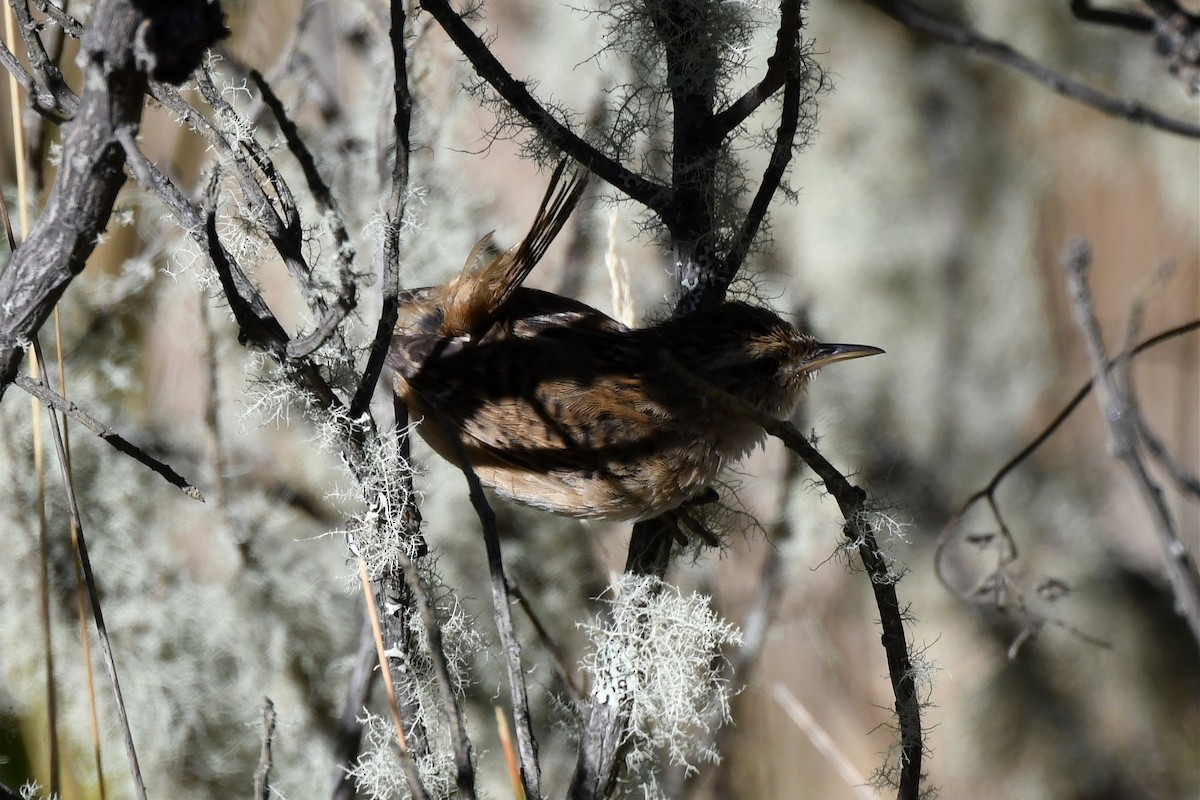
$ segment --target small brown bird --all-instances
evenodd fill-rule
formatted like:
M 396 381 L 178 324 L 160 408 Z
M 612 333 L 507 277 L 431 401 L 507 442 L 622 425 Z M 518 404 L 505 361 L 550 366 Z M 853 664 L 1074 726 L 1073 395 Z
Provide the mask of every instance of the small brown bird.
M 646 328 L 630 329 L 584 303 L 520 286 L 560 230 L 582 194 L 584 178 L 560 186 L 563 170 L 560 164 L 530 232 L 520 244 L 475 270 L 474 262 L 489 238 L 477 244 L 460 275 L 446 285 L 405 291 L 387 362 L 395 370 L 394 389 L 420 423 L 419 433 L 434 450 L 456 465 L 465 456 L 483 483 L 499 495 L 568 516 L 636 521 L 650 518 L 712 494 L 711 486 L 725 466 L 747 454 L 765 436 L 761 427 L 705 397 L 692 380 L 681 380 L 681 368 L 777 419 L 791 414 L 813 373 L 827 364 L 884 352 L 870 346 L 818 343 L 766 309 L 737 301 L 680 316 Z

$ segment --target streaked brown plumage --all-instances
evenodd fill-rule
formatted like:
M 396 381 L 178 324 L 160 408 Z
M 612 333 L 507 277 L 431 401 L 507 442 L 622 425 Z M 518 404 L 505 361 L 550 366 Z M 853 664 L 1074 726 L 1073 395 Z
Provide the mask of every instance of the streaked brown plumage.
M 504 497 L 569 516 L 630 520 L 648 519 L 706 494 L 724 467 L 742 457 L 763 439 L 762 428 L 716 404 L 679 377 L 682 368 L 776 418 L 790 415 L 814 371 L 828 363 L 883 352 L 874 347 L 820 344 L 768 310 L 736 301 L 632 330 L 582 302 L 520 286 L 578 201 L 582 180 L 560 188 L 561 166 L 530 232 L 521 244 L 473 271 L 478 245 L 460 275 L 447 285 L 406 291 L 389 354 L 396 392 L 421 422 L 419 432 L 434 450 L 453 463 L 460 461 L 452 435 L 482 482 Z

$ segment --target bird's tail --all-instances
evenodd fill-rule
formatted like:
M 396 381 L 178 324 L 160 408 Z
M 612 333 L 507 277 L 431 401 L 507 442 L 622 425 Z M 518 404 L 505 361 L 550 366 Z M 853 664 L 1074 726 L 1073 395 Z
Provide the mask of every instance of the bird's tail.
M 504 308 L 509 299 L 544 255 L 580 200 L 588 180 L 588 172 L 580 170 L 567 177 L 568 160 L 564 159 L 556 167 L 531 228 L 519 244 L 475 270 L 475 261 L 482 249 L 489 243 L 491 234 L 480 240 L 472 251 L 461 273 L 451 283 L 448 290 L 442 334 L 449 337 L 465 336 L 475 338 L 483 334 Z

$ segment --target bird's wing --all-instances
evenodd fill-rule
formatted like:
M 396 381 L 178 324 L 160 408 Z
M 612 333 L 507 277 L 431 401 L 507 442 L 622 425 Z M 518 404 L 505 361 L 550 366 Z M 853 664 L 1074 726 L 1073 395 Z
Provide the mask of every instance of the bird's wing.
M 553 308 L 539 307 L 543 314 L 522 316 L 501 334 L 491 335 L 478 343 L 427 355 L 416 370 L 405 375 L 407 386 L 431 424 L 425 438 L 448 460 L 457 461 L 444 429 L 453 429 L 473 462 L 484 459 L 527 469 L 554 470 L 588 470 L 606 458 L 629 463 L 645 457 L 669 416 L 657 401 L 648 400 L 645 379 L 621 342 L 620 325 L 581 304 L 566 303 Z M 422 349 L 414 344 L 407 352 Z M 567 317 L 575 324 L 562 324 Z

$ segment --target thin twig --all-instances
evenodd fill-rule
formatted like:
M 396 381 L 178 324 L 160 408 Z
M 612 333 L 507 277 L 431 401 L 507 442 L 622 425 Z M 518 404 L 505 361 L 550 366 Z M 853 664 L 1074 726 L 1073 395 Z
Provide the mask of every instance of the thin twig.
M 313 278 L 313 272 L 304 255 L 303 233 L 298 208 L 289 186 L 261 145 L 253 137 L 227 133 L 183 100 L 177 89 L 162 83 L 155 83 L 150 86 L 152 96 L 184 120 L 216 150 L 230 166 L 246 199 L 245 204 L 251 211 L 255 223 L 267 235 L 309 308 L 320 321 L 325 322 L 329 312 L 328 304 Z M 239 119 L 237 113 L 218 90 L 208 69 L 205 65 L 195 73 L 195 79 L 203 97 L 213 109 L 217 119 Z M 274 191 L 273 197 L 267 193 L 264 182 Z M 131 146 L 123 141 L 128 152 Z
M 87 586 L 98 637 L 115 700 L 116 709 L 124 741 L 131 777 L 138 800 L 146 800 L 147 796 L 138 761 L 126 708 L 119 682 L 113 651 L 104 620 L 97 585 L 87 549 L 82 522 L 71 476 L 67 470 L 67 459 L 61 431 L 57 416 L 50 413 L 51 428 L 63 476 L 69 509 L 77 535 L 79 559 Z M 34 357 L 37 361 L 41 372 L 45 373 L 44 362 L 35 338 L 34 345 Z
M 1051 436 L 1066 420 L 1094 388 L 1095 378 L 1089 378 L 1039 435 L 1000 467 L 985 487 L 969 497 L 956 517 L 961 515 L 963 510 L 986 495 L 993 494 L 1005 477 L 1044 444 Z M 1149 349 L 1184 334 L 1200 330 L 1200 320 L 1193 320 L 1160 333 L 1140 343 L 1127 354 L 1121 354 L 1118 358 L 1125 357 L 1132 358 Z M 1112 369 L 1115 364 L 1115 360 L 1108 362 L 1107 369 Z
M 82 24 L 74 17 L 66 12 L 63 8 L 48 0 L 34 0 L 35 6 L 61 27 L 70 37 L 77 39 L 82 37 L 84 29 Z
M 793 73 L 795 51 L 803 26 L 802 11 L 803 5 L 802 0 L 780 0 L 779 7 L 780 24 L 776 34 L 776 47 L 767 61 L 767 69 L 762 79 L 726 108 L 712 117 L 711 130 L 721 137 L 726 136 L 758 109 L 761 105 L 781 88 Z
M 28 86 L 34 109 L 39 113 L 60 124 L 72 118 L 79 107 L 79 98 L 69 87 L 54 60 L 46 50 L 37 32 L 38 28 L 29 11 L 26 0 L 9 0 L 9 4 L 18 22 L 18 29 L 23 39 L 35 82 L 37 91 L 32 91 L 35 87 Z
M 35 114 L 32 119 L 26 120 L 28 145 L 25 149 L 25 157 L 32 179 L 32 190 L 37 196 L 41 196 L 46 186 L 47 173 L 50 172 L 50 161 L 46 156 L 53 138 L 48 132 L 51 125 L 58 126 L 44 114 Z M 50 61 L 60 72 L 65 45 L 68 35 L 63 29 L 51 27 L 44 36 Z M 38 0 L 37 5 L 52 5 L 46 0 Z
M 775 135 L 774 145 L 759 187 L 754 196 L 742 227 L 716 272 L 716 281 L 720 287 L 720 297 L 724 298 L 724 293 L 743 264 L 769 208 L 770 204 L 781 184 L 795 149 L 795 139 L 803 106 L 802 95 L 805 81 L 799 64 L 788 70 L 788 79 L 784 87 L 780 119 Z
M 521 763 L 521 779 L 527 800 L 540 800 L 540 769 L 537 743 L 532 730 L 524 670 L 521 661 L 521 646 L 515 632 L 507 580 L 504 569 L 495 515 L 483 492 L 482 484 L 466 457 L 456 436 L 447 429 L 446 438 L 454 445 L 459 467 L 468 482 L 470 501 L 480 521 L 484 536 L 489 570 L 494 613 L 506 662 L 516 736 Z M 436 417 L 432 420 L 446 426 L 445 421 Z
M 905 26 L 1021 72 L 1055 92 L 1111 116 L 1190 138 L 1200 138 L 1200 124 L 1159 112 L 1136 100 L 1114 96 L 1031 59 L 1003 42 L 987 38 L 970 29 L 933 14 L 906 0 L 863 0 L 866 4 L 876 8 Z
M 324 216 L 334 240 L 334 259 L 338 266 L 338 274 L 341 285 L 336 301 L 319 320 L 314 330 L 306 336 L 298 337 L 289 343 L 288 355 L 292 358 L 300 358 L 311 354 L 321 347 L 346 316 L 356 305 L 357 288 L 354 279 L 353 266 L 354 250 L 337 202 L 328 185 L 321 176 L 315 159 L 305 143 L 296 125 L 287 114 L 282 102 L 258 70 L 251 69 L 248 75 L 258 88 L 265 105 L 269 108 L 293 155 L 300 165 L 310 192 Z
M 943 528 L 935 546 L 933 562 L 936 576 L 945 588 L 965 602 L 976 603 L 984 596 L 990 596 L 997 607 L 1002 607 L 1002 599 L 997 595 L 1004 585 L 999 576 L 1005 567 L 1017 558 L 1018 550 L 1017 543 L 1004 518 L 996 498 L 997 491 L 1004 479 L 1023 463 L 1061 427 L 1092 390 L 1096 380 L 1089 378 L 1074 395 L 1035 438 L 1007 461 L 995 472 L 986 485 L 969 496 L 960 506 Z M 1001 545 L 995 570 L 965 591 L 958 589 L 946 574 L 946 558 L 953 535 L 969 510 L 979 501 L 985 501 L 992 516 L 998 525 Z M 1132 359 L 1143 352 L 1187 333 L 1200 330 L 1200 320 L 1193 320 L 1150 337 L 1107 363 L 1107 369 L 1112 370 L 1119 358 Z M 1041 619 L 1067 628 L 1088 641 L 1098 641 L 1056 620 Z M 1154 453 L 1154 439 L 1147 439 L 1148 448 Z
M 4 41 L 0 41 L 0 65 L 8 71 L 11 80 L 15 80 L 27 92 L 32 94 L 38 87 L 32 77 L 14 53 L 9 49 Z
M 321 375 L 306 358 L 289 362 L 287 356 L 290 338 L 269 307 L 257 288 L 221 243 L 216 225 L 220 172 L 214 169 L 206 193 L 207 212 L 202 215 L 200 211 L 157 166 L 148 160 L 137 145 L 134 131 L 126 126 L 115 131 L 115 137 L 122 146 L 131 171 L 141 187 L 159 197 L 197 244 L 207 251 L 239 327 L 239 342 L 269 351 L 280 364 L 291 363 L 298 383 L 311 392 L 323 408 L 338 406 L 338 400 Z M 166 99 L 177 97 L 168 93 L 161 96 Z
M 564 650 L 554 639 L 515 580 L 509 579 L 509 591 L 521 607 L 535 630 L 544 647 L 548 650 L 554 660 L 556 669 L 560 678 L 576 700 L 584 700 L 584 694 L 575 676 L 575 671 L 571 668 Z
M 288 361 L 287 356 L 288 335 L 257 289 L 221 244 L 216 227 L 216 213 L 210 209 L 205 222 L 209 256 L 217 272 L 231 309 L 239 325 L 239 340 L 244 344 L 252 344 L 272 353 L 279 363 L 292 365 L 292 376 L 302 387 L 310 392 L 321 407 L 327 409 L 339 407 L 340 401 L 311 360 Z
M 158 474 L 170 484 L 177 487 L 190 497 L 203 502 L 204 498 L 196 487 L 166 464 L 154 458 L 85 412 L 72 401 L 66 399 L 40 381 L 36 381 L 26 375 L 18 375 L 14 382 L 19 387 L 38 399 L 48 407 L 58 411 L 75 420 L 90 430 L 117 450 L 129 456 Z

